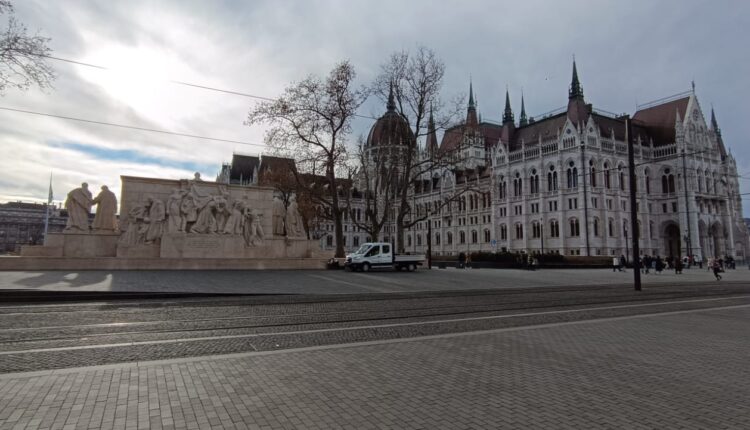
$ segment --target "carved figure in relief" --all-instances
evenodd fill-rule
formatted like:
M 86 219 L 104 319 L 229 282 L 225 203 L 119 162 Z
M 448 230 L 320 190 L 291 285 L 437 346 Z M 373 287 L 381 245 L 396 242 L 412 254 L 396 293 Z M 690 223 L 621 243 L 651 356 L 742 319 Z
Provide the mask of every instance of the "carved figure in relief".
M 135 206 L 128 212 L 127 216 L 121 224 L 120 229 L 122 233 L 119 239 L 119 242 L 125 245 L 136 245 L 143 242 L 144 240 L 145 231 L 143 221 L 147 214 L 146 208 L 142 206 Z
M 230 210 L 228 200 L 223 194 L 219 196 L 213 196 L 213 202 L 215 206 L 215 210 L 216 228 L 215 232 L 223 232 L 227 223 L 229 217 L 231 213 Z
M 214 215 L 216 204 L 212 199 L 208 199 L 200 208 L 197 220 L 190 229 L 190 233 L 213 234 L 217 231 L 216 219 Z
M 243 230 L 244 222 L 244 206 L 242 202 L 236 199 L 232 204 L 232 208 L 224 228 L 222 231 L 225 234 L 235 235 L 238 234 L 242 234 Z
M 192 224 L 197 220 L 198 214 L 198 209 L 192 194 L 187 194 L 182 200 L 180 204 L 180 208 L 181 220 L 179 231 L 188 231 L 188 223 Z
M 285 224 L 286 210 L 285 206 L 283 202 L 279 196 L 274 196 L 273 207 L 273 234 L 283 236 L 285 233 Z
M 179 189 L 175 189 L 169 197 L 167 201 L 166 209 L 168 218 L 167 219 L 167 231 L 170 233 L 176 233 L 182 230 L 182 221 L 181 208 L 183 199 L 187 193 Z
M 117 199 L 114 193 L 110 191 L 106 185 L 103 185 L 99 194 L 92 201 L 92 203 L 97 205 L 97 208 L 94 220 L 92 225 L 92 229 L 98 231 L 115 231 L 117 227 L 117 220 L 116 216 L 117 208 Z
M 255 209 L 245 208 L 245 222 L 243 232 L 243 237 L 247 246 L 256 246 L 263 243 L 264 233 L 261 225 L 262 215 Z
M 148 197 L 146 203 L 146 207 L 148 211 L 148 215 L 144 220 L 144 224 L 146 225 L 145 234 L 145 243 L 148 244 L 159 242 L 164 231 L 164 224 L 166 217 L 165 204 L 159 200 L 152 197 Z
M 92 203 L 92 195 L 88 188 L 88 184 L 84 182 L 80 187 L 69 192 L 65 203 L 65 207 L 68 212 L 68 220 L 64 232 L 89 232 L 88 217 Z
M 297 203 L 295 197 L 291 197 L 290 203 L 287 209 L 286 217 L 286 221 L 287 237 L 301 237 L 305 236 L 304 226 L 303 221 L 299 213 Z

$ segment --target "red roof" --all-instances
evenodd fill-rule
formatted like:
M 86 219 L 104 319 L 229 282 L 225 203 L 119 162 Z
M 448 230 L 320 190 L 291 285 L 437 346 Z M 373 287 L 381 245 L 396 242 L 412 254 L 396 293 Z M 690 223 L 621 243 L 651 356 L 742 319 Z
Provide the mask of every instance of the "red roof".
M 685 97 L 643 109 L 636 112 L 633 117 L 634 122 L 647 128 L 654 141 L 655 145 L 671 144 L 675 142 L 675 124 L 677 112 L 683 120 L 686 114 L 687 107 L 690 97 L 685 95 Z

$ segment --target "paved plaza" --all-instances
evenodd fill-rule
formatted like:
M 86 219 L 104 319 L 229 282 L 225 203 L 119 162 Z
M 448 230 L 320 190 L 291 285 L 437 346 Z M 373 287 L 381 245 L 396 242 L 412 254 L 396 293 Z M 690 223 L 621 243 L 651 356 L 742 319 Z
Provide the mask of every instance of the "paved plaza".
M 417 429 L 510 428 L 683 428 L 687 429 L 750 428 L 750 369 L 748 365 L 750 304 L 697 310 L 419 338 L 228 356 L 118 365 L 0 376 L 0 428 L 253 428 L 272 429 L 295 428 L 413 428 Z
M 197 292 L 255 294 L 312 294 L 401 293 L 413 292 L 563 286 L 628 284 L 633 282 L 633 271 L 615 272 L 609 269 L 548 269 L 536 271 L 509 269 L 422 269 L 415 272 L 373 272 L 367 273 L 326 270 L 270 271 L 46 271 L 32 272 L 12 271 L 0 272 L 0 289 L 66 290 L 71 291 L 164 292 Z M 672 271 L 641 276 L 644 285 L 703 283 L 717 282 L 710 271 L 694 268 L 677 275 Z M 750 270 L 739 268 L 725 272 L 724 281 L 737 281 L 750 282 Z

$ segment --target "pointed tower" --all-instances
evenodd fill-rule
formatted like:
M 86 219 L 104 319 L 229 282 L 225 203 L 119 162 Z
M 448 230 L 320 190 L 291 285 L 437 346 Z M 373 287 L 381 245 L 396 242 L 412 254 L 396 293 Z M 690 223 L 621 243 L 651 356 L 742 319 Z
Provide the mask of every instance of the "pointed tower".
M 478 124 L 477 114 L 476 110 L 476 106 L 473 93 L 473 85 L 470 80 L 470 87 L 469 102 L 467 110 L 467 114 L 466 125 L 470 127 L 476 127 Z
M 591 105 L 587 105 L 584 99 L 582 87 L 579 80 L 576 63 L 574 58 L 573 63 L 573 68 L 571 84 L 569 91 L 569 100 L 568 104 L 567 115 L 571 122 L 579 129 L 588 119 L 590 113 Z
M 712 106 L 711 113 L 711 127 L 714 132 L 721 156 L 723 161 L 726 157 L 727 153 L 724 145 L 723 140 L 720 129 L 718 125 L 713 107 Z
M 428 131 L 426 143 L 426 150 L 428 158 L 432 158 L 437 155 L 438 145 L 438 140 L 437 138 L 432 106 L 431 105 L 429 118 L 428 123 Z
M 569 91 L 569 99 L 571 100 L 580 98 L 582 100 L 584 97 L 582 87 L 579 80 L 577 70 L 575 59 L 573 61 L 573 68 L 571 85 Z
M 387 104 L 387 110 L 388 112 L 392 112 L 396 110 L 396 106 L 394 94 L 393 89 L 393 83 L 391 80 L 390 84 L 389 93 Z
M 519 121 L 519 126 L 522 127 L 528 125 L 528 121 L 527 116 L 525 110 L 525 105 L 523 93 L 522 94 L 521 107 L 521 111 Z
M 504 111 L 503 118 L 503 124 L 509 123 L 512 124 L 514 123 L 514 116 L 511 108 L 508 89 L 506 87 L 506 98 Z

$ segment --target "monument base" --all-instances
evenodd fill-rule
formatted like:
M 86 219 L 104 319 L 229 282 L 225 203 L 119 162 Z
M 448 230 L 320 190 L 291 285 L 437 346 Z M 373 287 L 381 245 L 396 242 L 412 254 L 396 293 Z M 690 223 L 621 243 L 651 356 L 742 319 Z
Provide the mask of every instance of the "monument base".
M 220 258 L 216 259 L 212 258 L 125 258 L 121 257 L 99 258 L 20 257 L 6 257 L 0 259 L 0 271 L 74 270 L 215 270 L 296 270 L 325 269 L 327 259 L 313 258 L 254 258 L 250 259 Z
M 49 233 L 45 246 L 25 246 L 21 248 L 21 256 L 53 256 L 77 258 L 108 257 L 115 257 L 117 254 L 117 248 L 119 233 L 112 232 L 102 233 Z

